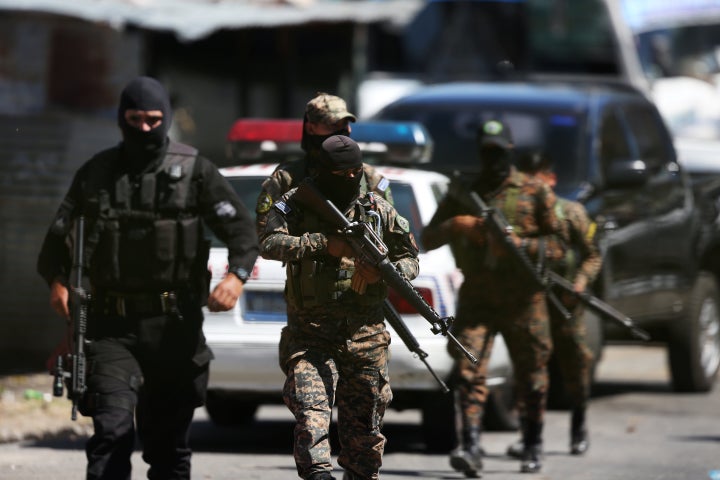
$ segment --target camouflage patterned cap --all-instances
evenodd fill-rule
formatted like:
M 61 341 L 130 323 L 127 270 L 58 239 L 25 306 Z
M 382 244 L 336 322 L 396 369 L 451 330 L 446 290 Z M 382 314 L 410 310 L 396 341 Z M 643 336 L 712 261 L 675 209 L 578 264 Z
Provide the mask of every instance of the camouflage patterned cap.
M 342 98 L 322 92 L 318 92 L 316 96 L 307 103 L 305 112 L 309 121 L 315 123 L 322 123 L 330 125 L 334 124 L 340 121 L 347 118 L 354 122 L 356 121 L 356 116 L 348 111 L 346 103 Z

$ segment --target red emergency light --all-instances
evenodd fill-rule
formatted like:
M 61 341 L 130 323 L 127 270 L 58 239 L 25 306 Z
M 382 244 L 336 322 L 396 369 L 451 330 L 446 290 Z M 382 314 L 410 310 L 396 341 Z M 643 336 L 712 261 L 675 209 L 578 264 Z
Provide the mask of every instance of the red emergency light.
M 302 120 L 292 119 L 246 119 L 248 118 L 235 121 L 228 133 L 227 140 L 233 142 L 255 142 L 272 141 L 278 143 L 287 143 L 300 142 L 302 135 Z

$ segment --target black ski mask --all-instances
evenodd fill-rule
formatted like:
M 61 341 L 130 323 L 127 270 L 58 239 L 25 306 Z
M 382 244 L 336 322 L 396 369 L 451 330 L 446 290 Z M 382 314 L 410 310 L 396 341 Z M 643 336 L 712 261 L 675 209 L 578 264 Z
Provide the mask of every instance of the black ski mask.
M 512 162 L 512 150 L 495 145 L 484 145 L 479 148 L 479 154 L 481 161 L 481 168 L 479 177 L 479 181 L 485 189 L 492 190 L 498 187 L 507 178 L 510 173 Z
M 166 145 L 168 133 L 172 118 L 169 96 L 161 83 L 151 77 L 138 77 L 129 83 L 121 93 L 118 115 L 118 123 L 123 135 L 123 152 L 131 170 L 140 171 L 163 154 Z M 125 113 L 127 109 L 141 110 L 145 111 L 158 110 L 163 113 L 162 124 L 148 131 L 144 131 L 130 125 L 125 118 Z
M 509 127 L 499 120 L 491 120 L 482 124 L 478 130 L 476 139 L 481 167 L 478 183 L 479 190 L 484 191 L 493 190 L 500 186 L 510 173 L 514 155 L 513 140 Z
M 303 132 L 301 140 L 301 148 L 306 152 L 307 156 L 313 163 L 317 163 L 323 155 L 323 149 L 322 145 L 324 141 L 333 136 L 339 135 L 348 137 L 350 136 L 350 132 L 349 128 L 344 128 L 326 135 L 315 135 L 306 133 L 305 126 L 308 120 L 306 115 L 303 122 Z
M 318 189 L 334 204 L 343 211 L 358 198 L 362 174 L 362 157 L 358 144 L 348 137 L 340 135 L 334 135 L 326 139 L 322 144 L 322 153 L 319 159 L 315 179 Z M 331 172 L 346 171 L 357 170 L 353 175 L 339 175 Z

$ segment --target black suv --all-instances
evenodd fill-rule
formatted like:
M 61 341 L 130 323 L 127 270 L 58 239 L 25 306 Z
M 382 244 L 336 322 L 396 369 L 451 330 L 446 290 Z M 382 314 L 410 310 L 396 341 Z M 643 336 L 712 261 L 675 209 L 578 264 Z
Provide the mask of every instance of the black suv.
M 450 83 L 423 87 L 387 106 L 375 116 L 380 119 L 417 121 L 424 124 L 435 141 L 431 162 L 422 166 L 447 173 L 458 171 L 467 174 L 479 170 L 474 139 L 478 125 L 491 118 L 498 118 L 510 124 L 518 151 L 542 149 L 554 159 L 558 180 L 557 194 L 583 202 L 598 226 L 600 243 L 604 258 L 604 269 L 594 289 L 598 296 L 633 318 L 640 327 L 649 331 L 654 341 L 666 343 L 673 386 L 676 391 L 698 392 L 711 390 L 720 362 L 720 325 L 717 277 L 720 272 L 718 263 L 717 230 L 695 193 L 686 173 L 679 165 L 670 135 L 656 108 L 643 94 L 625 85 L 584 81 L 558 81 L 511 83 Z M 604 341 L 633 341 L 627 331 L 618 324 L 599 320 L 588 312 L 586 316 L 591 344 L 598 360 Z

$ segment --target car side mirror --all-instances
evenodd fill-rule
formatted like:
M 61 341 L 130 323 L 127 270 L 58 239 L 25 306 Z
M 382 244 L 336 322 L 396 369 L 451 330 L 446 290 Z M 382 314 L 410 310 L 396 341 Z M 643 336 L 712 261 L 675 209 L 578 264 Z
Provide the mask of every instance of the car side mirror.
M 630 188 L 644 185 L 648 180 L 650 176 L 645 162 L 641 160 L 618 160 L 610 162 L 605 171 L 605 188 Z

